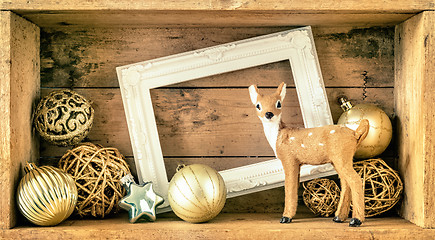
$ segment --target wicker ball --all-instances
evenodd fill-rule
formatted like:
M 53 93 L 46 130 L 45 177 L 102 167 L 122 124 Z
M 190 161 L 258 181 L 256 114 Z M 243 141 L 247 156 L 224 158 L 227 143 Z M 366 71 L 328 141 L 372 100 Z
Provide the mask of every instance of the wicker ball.
M 369 217 L 377 215 L 389 210 L 399 201 L 403 189 L 403 185 L 398 173 L 391 168 L 381 159 L 370 159 L 354 163 L 354 168 L 362 178 L 363 182 L 365 207 L 365 216 Z
M 94 115 L 94 111 L 90 103 L 82 96 L 73 91 L 65 89 L 51 92 L 40 101 L 34 113 L 34 124 L 41 137 L 47 141 L 55 145 L 62 146 L 76 145 L 82 141 L 86 137 L 92 126 Z
M 320 179 L 314 179 L 306 183 L 303 183 L 304 190 L 303 195 L 303 199 L 306 206 L 315 214 L 321 216 L 328 217 L 333 214 L 334 214 L 337 208 L 340 197 L 340 189 L 334 181 L 329 179 L 322 178 Z
M 63 156 L 59 162 L 59 167 L 71 175 L 75 181 L 78 191 L 78 199 L 76 207 L 77 213 L 81 216 L 91 216 L 103 218 L 107 215 L 119 211 L 118 202 L 125 194 L 125 190 L 120 182 L 121 178 L 130 172 L 129 168 L 120 152 L 115 148 L 104 148 L 101 146 L 97 146 L 91 143 L 83 143 L 83 144 L 71 150 L 69 150 Z

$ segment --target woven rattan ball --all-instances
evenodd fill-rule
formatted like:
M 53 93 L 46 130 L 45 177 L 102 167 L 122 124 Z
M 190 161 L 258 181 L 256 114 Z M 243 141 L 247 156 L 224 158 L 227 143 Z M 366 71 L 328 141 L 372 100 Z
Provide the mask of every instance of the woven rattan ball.
M 403 189 L 403 185 L 398 173 L 391 168 L 381 159 L 370 159 L 362 161 L 355 162 L 354 167 L 363 180 L 364 195 L 365 197 L 365 216 L 368 217 L 375 216 L 391 209 L 399 200 Z
M 86 137 L 92 126 L 94 115 L 94 111 L 89 101 L 87 101 L 84 97 L 73 91 L 65 89 L 51 92 L 40 101 L 34 113 L 34 124 L 41 137 L 47 141 L 55 145 L 62 146 L 76 145 L 82 141 Z
M 103 218 L 108 215 L 119 210 L 118 203 L 121 198 L 125 195 L 125 191 L 119 180 L 131 171 L 120 152 L 115 148 L 106 148 L 89 143 L 83 143 L 83 144 L 65 153 L 59 162 L 59 167 L 72 176 L 76 184 L 78 192 L 78 199 L 76 207 L 77 213 L 81 216 L 91 216 Z
M 304 189 L 303 195 L 303 199 L 306 206 L 315 214 L 321 216 L 328 217 L 333 214 L 334 214 L 337 208 L 340 197 L 340 189 L 334 181 L 329 179 L 322 178 L 320 179 L 315 179 L 303 184 Z

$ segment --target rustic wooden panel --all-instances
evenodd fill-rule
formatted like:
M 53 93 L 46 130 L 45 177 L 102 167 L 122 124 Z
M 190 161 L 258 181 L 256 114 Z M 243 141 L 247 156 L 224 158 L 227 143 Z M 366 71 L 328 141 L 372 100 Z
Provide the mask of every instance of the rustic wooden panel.
M 251 214 L 244 213 L 226 214 L 220 214 L 214 219 L 207 223 L 199 224 L 192 224 L 181 220 L 171 213 L 159 215 L 155 223 L 143 223 L 133 224 L 129 223 L 127 214 L 122 214 L 116 217 L 102 220 L 94 219 L 70 219 L 57 226 L 49 227 L 22 226 L 12 230 L 0 231 L 0 238 L 11 239 L 94 239 L 102 238 L 127 239 L 143 236 L 149 239 L 286 239 L 290 238 L 301 239 L 379 239 L 383 240 L 394 239 L 433 239 L 435 229 L 423 229 L 403 219 L 395 217 L 375 218 L 368 218 L 362 227 L 350 229 L 347 223 L 339 224 L 335 223 L 329 218 L 315 217 L 301 206 L 292 223 L 284 225 L 278 223 L 282 213 L 273 213 Z
M 152 94 L 160 139 L 164 156 L 273 156 L 273 152 L 265 139 L 261 124 L 250 101 L 247 88 L 177 89 L 152 89 Z M 120 93 L 119 89 L 75 89 L 92 101 L 95 109 L 95 116 L 94 125 L 88 137 L 89 141 L 107 146 L 117 147 L 125 156 L 132 156 L 132 152 Z M 351 99 L 355 99 L 354 103 L 364 102 L 375 103 L 382 107 L 391 118 L 393 111 L 393 88 L 368 88 L 365 93 L 367 96 L 363 102 L 364 88 L 328 88 L 327 91 L 334 120 L 338 119 L 342 112 L 337 102 L 337 96 L 345 95 Z M 283 118 L 289 125 L 302 126 L 303 123 L 298 100 L 294 88 L 289 88 L 284 104 L 284 113 Z M 60 156 L 65 152 L 65 148 L 55 147 L 42 141 L 41 156 Z M 51 89 L 43 89 L 43 95 L 47 94 Z M 264 89 L 265 93 L 275 90 L 270 88 Z
M 0 82 L 0 106 L 3 112 L 0 116 L 0 130 L 1 135 L 0 142 L 0 159 L 1 163 L 0 168 L 0 191 L 6 193 L 11 193 L 11 187 L 13 184 L 13 179 L 11 159 L 10 142 L 11 138 L 10 119 L 11 112 L 10 105 L 11 100 L 10 85 L 10 50 L 11 34 L 10 30 L 11 26 L 10 17 L 10 12 L 0 12 L 0 72 L 2 80 Z M 5 194 L 0 197 L 0 229 L 10 228 L 15 225 L 15 214 L 13 214 L 10 205 L 12 201 L 12 194 Z
M 306 25 L 317 26 L 348 26 L 352 27 L 359 26 L 363 27 L 380 26 L 393 26 L 405 20 L 413 15 L 412 13 L 324 13 L 320 14 L 308 13 L 302 13 L 291 11 L 195 11 L 93 11 L 41 11 L 29 10 L 31 11 L 16 10 L 19 14 L 42 27 L 68 28 L 123 27 L 127 26 L 140 28 L 147 27 L 243 27 L 266 27 L 289 26 L 302 26 Z
M 137 28 L 74 29 L 45 29 L 42 34 L 41 47 L 41 79 L 43 87 L 119 87 L 115 67 L 212 46 L 285 30 L 289 27 L 276 27 L 274 28 L 155 28 L 151 29 Z M 355 28 L 314 28 L 313 32 L 325 84 L 329 87 L 392 87 L 394 76 L 393 68 L 394 64 L 394 28 L 370 28 L 356 29 Z M 175 85 L 175 87 L 246 87 L 253 83 L 263 86 L 277 86 L 280 82 L 289 80 L 289 86 L 294 86 L 288 60 L 252 68 L 214 76 Z
M 435 12 L 425 12 L 396 27 L 396 42 L 395 46 L 396 58 L 395 108 L 396 108 L 399 150 L 399 169 L 405 185 L 401 214 L 407 219 L 422 227 L 435 228 L 435 202 L 434 198 L 435 184 L 435 147 L 434 143 L 435 131 L 433 125 L 435 121 L 435 111 L 433 105 L 435 101 L 435 39 Z
M 37 141 L 32 133 L 31 114 L 32 116 L 32 106 L 39 94 L 39 29 L 34 25 L 20 17 L 8 11 L 0 11 L 0 108 L 2 112 L 0 116 L 0 192 L 2 193 L 0 197 L 0 229 L 11 228 L 16 224 L 16 211 L 15 196 L 17 184 L 22 175 L 21 170 L 26 161 L 35 162 L 38 156 L 38 148 Z
M 319 13 L 327 11 L 373 12 L 377 13 L 382 12 L 418 12 L 424 10 L 428 10 L 435 9 L 432 1 L 428 0 L 412 0 L 380 1 L 372 0 L 360 1 L 356 0 L 334 1 L 322 1 L 310 0 L 301 2 L 296 0 L 258 0 L 254 1 L 236 0 L 229 1 L 215 0 L 207 1 L 185 0 L 173 0 L 167 1 L 163 4 L 158 0 L 142 1 L 120 0 L 93 1 L 85 0 L 34 0 L 30 1 L 24 0 L 2 0 L 1 9 L 21 10 L 25 9 L 30 10 L 213 10 L 217 11 L 222 10 L 231 10 L 237 12 L 247 10 L 258 10 L 262 11 L 275 10 L 309 11 Z

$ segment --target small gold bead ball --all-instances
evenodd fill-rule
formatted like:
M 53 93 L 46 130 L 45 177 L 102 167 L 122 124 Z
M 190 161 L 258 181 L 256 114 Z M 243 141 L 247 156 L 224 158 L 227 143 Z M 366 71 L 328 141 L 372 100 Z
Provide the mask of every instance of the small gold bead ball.
M 340 197 L 340 190 L 336 183 L 332 180 L 324 178 L 319 179 L 314 179 L 306 183 L 303 183 L 304 190 L 303 195 L 303 200 L 305 204 L 314 214 L 325 217 L 329 217 L 330 215 L 334 214 L 337 208 Z
M 92 104 L 82 96 L 75 92 L 64 88 L 63 90 L 53 91 L 42 99 L 39 103 L 34 113 L 34 126 L 42 138 L 52 144 L 60 146 L 67 146 L 76 145 L 82 141 L 87 135 L 92 127 L 94 115 L 94 110 L 91 105 Z
M 173 177 L 170 182 L 168 192 L 168 199 L 171 207 L 175 214 L 182 219 L 188 222 L 195 223 L 205 222 L 210 220 L 217 216 L 225 205 L 227 191 L 222 177 L 217 171 L 210 167 L 202 164 L 193 164 L 181 168 Z
M 338 121 L 337 125 L 344 125 L 349 128 L 356 130 L 361 120 L 364 119 L 370 120 L 369 121 L 370 128 L 368 134 L 358 147 L 355 153 L 354 157 L 360 159 L 364 159 L 373 157 L 383 153 L 388 146 L 391 140 L 392 136 L 392 125 L 390 120 L 386 113 L 382 110 L 374 105 L 370 104 L 359 104 L 352 107 L 341 115 Z

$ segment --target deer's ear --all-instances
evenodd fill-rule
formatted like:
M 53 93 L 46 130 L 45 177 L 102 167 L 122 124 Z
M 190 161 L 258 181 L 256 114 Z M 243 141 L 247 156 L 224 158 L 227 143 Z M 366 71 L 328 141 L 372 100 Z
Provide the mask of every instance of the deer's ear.
M 250 97 L 253 104 L 255 105 L 257 102 L 257 100 L 259 93 L 258 89 L 256 85 L 251 85 L 249 88 Z
M 283 101 L 285 97 L 286 93 L 286 85 L 283 81 L 278 87 L 277 90 L 277 94 L 279 94 L 281 98 L 281 101 Z

